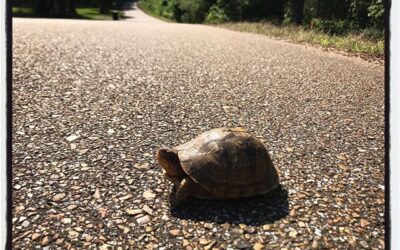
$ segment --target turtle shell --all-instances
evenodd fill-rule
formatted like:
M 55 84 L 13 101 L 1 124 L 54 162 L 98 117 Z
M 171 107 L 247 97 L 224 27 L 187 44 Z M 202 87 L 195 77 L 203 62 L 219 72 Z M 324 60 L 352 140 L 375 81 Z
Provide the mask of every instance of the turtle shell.
M 279 185 L 279 176 L 271 160 L 265 147 L 260 141 L 249 134 L 245 129 L 239 128 L 219 128 L 205 132 L 194 139 L 175 148 L 177 152 L 182 167 L 184 171 L 193 181 L 201 186 L 206 192 L 202 192 L 197 195 L 194 192 L 193 196 L 204 196 L 202 198 L 216 198 L 220 199 L 237 198 L 263 194 L 267 193 Z

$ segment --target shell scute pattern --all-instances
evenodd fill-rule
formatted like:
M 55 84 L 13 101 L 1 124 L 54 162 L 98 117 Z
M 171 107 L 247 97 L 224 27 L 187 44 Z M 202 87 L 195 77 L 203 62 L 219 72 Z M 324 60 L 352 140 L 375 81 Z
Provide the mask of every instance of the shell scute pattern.
M 266 149 L 260 141 L 250 135 L 243 129 L 233 129 L 221 128 L 211 130 L 184 144 L 176 147 L 183 170 L 197 183 L 203 188 L 208 191 L 210 197 L 223 198 L 235 198 L 244 197 L 266 193 L 279 184 L 279 178 Z

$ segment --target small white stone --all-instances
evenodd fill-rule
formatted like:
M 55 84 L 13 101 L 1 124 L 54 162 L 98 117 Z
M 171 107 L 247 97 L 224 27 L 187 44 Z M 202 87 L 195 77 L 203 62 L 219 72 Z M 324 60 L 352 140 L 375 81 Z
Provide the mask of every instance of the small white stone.
M 150 222 L 150 217 L 147 215 L 144 216 L 137 219 L 137 223 L 141 225 L 148 224 L 146 223 Z
M 146 199 L 151 200 L 149 199 L 154 199 L 156 195 L 153 191 L 149 189 L 150 190 L 146 190 L 143 194 L 143 197 Z
M 74 141 L 80 137 L 77 135 L 72 134 L 72 135 L 69 136 L 65 139 L 70 142 Z
M 25 220 L 22 224 L 23 227 L 28 227 L 30 224 L 31 223 L 27 220 Z
M 70 224 L 72 222 L 71 218 L 64 218 L 60 221 L 64 224 Z

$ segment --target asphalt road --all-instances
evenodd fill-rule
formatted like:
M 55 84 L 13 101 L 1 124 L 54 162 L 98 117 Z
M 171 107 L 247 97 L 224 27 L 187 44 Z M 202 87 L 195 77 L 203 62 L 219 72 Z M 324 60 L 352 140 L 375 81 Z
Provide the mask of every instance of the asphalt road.
M 382 66 L 308 46 L 279 41 L 260 35 L 236 32 L 207 26 L 158 22 L 139 12 L 133 19 L 125 21 L 100 21 L 33 19 L 14 19 L 13 36 L 13 242 L 15 249 L 38 247 L 79 249 L 93 247 L 132 246 L 136 249 L 230 249 L 263 248 L 274 249 L 347 248 L 384 249 L 384 79 Z M 243 126 L 265 143 L 280 174 L 282 188 L 268 196 L 227 202 L 192 200 L 178 210 L 171 210 L 169 206 L 170 183 L 164 179 L 154 156 L 160 146 L 173 147 L 209 129 L 223 126 Z

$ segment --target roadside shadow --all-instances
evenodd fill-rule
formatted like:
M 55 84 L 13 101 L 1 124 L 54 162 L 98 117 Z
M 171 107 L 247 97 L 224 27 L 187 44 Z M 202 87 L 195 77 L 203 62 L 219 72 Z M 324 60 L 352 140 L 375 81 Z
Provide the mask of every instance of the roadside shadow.
M 282 186 L 276 187 L 276 189 L 265 195 L 249 198 L 221 201 L 195 199 L 191 199 L 177 207 L 171 209 L 171 215 L 178 218 L 182 219 L 198 221 L 213 222 L 220 224 L 227 222 L 231 224 L 244 224 L 253 226 L 257 226 L 272 223 L 287 216 L 289 212 L 288 193 Z
M 123 19 L 134 19 L 134 17 L 123 15 L 120 17 Z
M 133 0 L 133 1 L 131 0 L 129 1 L 124 1 L 118 4 L 117 3 L 117 8 L 122 11 L 133 10 L 137 9 L 136 8 L 135 3 L 138 1 Z
M 135 3 L 138 1 L 132 0 L 124 0 L 126 1 L 118 0 L 116 6 L 117 10 L 119 10 L 121 14 L 121 18 L 124 19 L 134 19 L 134 17 L 130 15 L 129 15 L 126 13 L 134 10 L 137 8 Z

